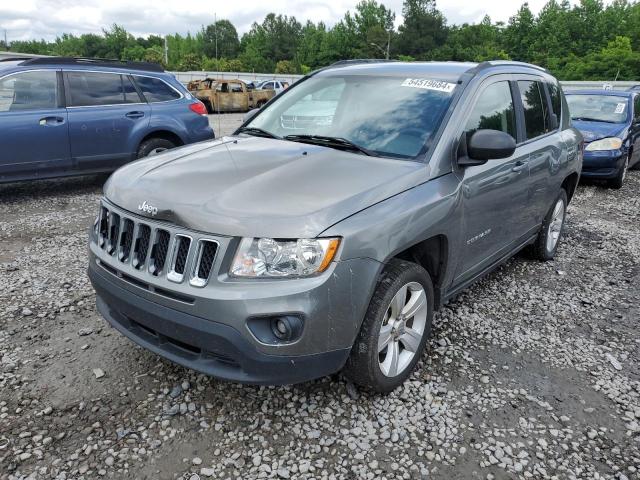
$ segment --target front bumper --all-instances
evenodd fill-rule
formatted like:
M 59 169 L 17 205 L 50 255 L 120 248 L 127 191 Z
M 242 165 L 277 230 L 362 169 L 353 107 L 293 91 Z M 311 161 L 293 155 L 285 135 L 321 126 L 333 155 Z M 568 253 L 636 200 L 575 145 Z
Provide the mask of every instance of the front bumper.
M 626 153 L 621 150 L 613 150 L 609 151 L 585 151 L 584 154 L 582 171 L 581 175 L 586 178 L 601 179 L 611 179 L 616 177 L 623 163 Z
M 117 279 L 92 262 L 89 268 L 89 276 L 97 294 L 97 308 L 108 323 L 134 342 L 155 353 L 181 365 L 221 379 L 245 383 L 278 385 L 299 383 L 337 372 L 344 365 L 350 352 L 350 347 L 310 355 L 275 355 L 263 353 L 237 329 L 225 324 L 188 314 L 142 298 L 119 285 Z

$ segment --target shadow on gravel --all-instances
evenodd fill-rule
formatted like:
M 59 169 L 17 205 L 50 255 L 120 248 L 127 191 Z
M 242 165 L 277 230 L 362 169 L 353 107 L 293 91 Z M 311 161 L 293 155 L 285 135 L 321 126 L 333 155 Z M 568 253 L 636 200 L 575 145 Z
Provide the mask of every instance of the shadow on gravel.
M 37 197 L 41 199 L 48 197 L 58 197 L 62 195 L 74 195 L 95 193 L 96 191 L 100 191 L 110 174 L 95 175 L 50 179 L 46 180 L 37 180 L 0 184 L 0 202 L 4 203 L 19 201 L 25 197 Z

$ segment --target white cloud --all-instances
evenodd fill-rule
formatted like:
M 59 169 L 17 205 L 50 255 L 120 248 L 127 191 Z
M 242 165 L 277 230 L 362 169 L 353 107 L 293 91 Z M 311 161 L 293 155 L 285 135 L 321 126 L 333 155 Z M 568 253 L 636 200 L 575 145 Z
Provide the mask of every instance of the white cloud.
M 358 0 L 259 0 L 246 0 L 242 2 L 225 2 L 209 1 L 190 3 L 180 0 L 24 0 L 17 1 L 0 0 L 0 38 L 6 28 L 9 40 L 44 39 L 50 40 L 63 33 L 79 34 L 92 32 L 97 33 L 115 23 L 122 25 L 136 36 L 140 35 L 197 32 L 202 26 L 213 22 L 215 9 L 218 19 L 227 18 L 235 24 L 240 34 L 246 32 L 254 21 L 260 22 L 268 12 L 293 16 L 303 23 L 308 19 L 316 22 L 321 20 L 331 26 L 357 4 Z M 479 5 L 468 0 L 441 0 L 437 7 L 444 12 L 449 24 L 459 24 L 465 22 L 478 22 L 487 14 L 495 21 L 506 21 L 520 8 L 520 1 L 506 2 L 502 0 L 486 0 Z M 402 0 L 382 0 L 386 6 L 396 12 L 397 24 L 401 23 Z M 530 7 L 535 13 L 541 9 L 547 0 L 529 0 Z

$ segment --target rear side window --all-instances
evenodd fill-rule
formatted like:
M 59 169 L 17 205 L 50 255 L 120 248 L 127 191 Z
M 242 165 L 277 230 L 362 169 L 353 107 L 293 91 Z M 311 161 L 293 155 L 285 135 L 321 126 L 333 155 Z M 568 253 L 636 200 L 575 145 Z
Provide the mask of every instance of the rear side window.
M 640 95 L 636 95 L 634 99 L 634 119 L 636 122 L 640 120 Z
M 140 103 L 142 100 L 139 95 L 137 91 L 130 78 L 126 76 L 122 77 L 124 91 L 125 103 Z
M 544 134 L 548 131 L 547 122 L 545 98 L 540 82 L 534 81 L 518 81 L 518 84 L 524 109 L 526 132 L 527 139 L 531 139 Z
M 547 82 L 547 86 L 549 91 L 553 113 L 557 116 L 558 123 L 561 119 L 562 108 L 561 106 L 562 104 L 560 90 L 559 85 L 555 82 Z
M 179 93 L 161 80 L 156 78 L 140 76 L 136 76 L 135 80 L 147 101 L 151 103 L 163 102 L 177 99 L 181 97 Z
M 465 130 L 469 135 L 480 129 L 488 129 L 502 131 L 509 134 L 515 139 L 516 135 L 514 107 L 510 86 L 508 81 L 501 81 L 488 86 L 480 95 L 472 111 L 466 124 Z
M 33 71 L 8 76 L 0 80 L 0 112 L 5 111 L 16 111 L 33 110 L 57 108 L 57 79 L 55 71 Z
M 68 104 L 75 107 L 84 106 L 116 105 L 128 103 L 132 103 L 135 99 L 131 94 L 127 94 L 125 89 L 123 80 L 128 82 L 127 78 L 117 74 L 89 72 L 79 72 L 66 72 L 69 93 Z M 139 97 L 135 101 L 140 102 Z

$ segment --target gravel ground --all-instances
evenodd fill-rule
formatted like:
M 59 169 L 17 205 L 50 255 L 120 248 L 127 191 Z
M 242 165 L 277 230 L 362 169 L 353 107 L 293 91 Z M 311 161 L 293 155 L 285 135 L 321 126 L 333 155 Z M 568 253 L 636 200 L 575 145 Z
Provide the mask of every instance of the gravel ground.
M 87 230 L 94 218 L 104 176 L 0 186 L 0 479 L 186 478 L 453 479 L 555 478 L 560 479 L 640 479 L 640 172 L 632 172 L 624 189 L 615 192 L 595 185 L 580 186 L 569 211 L 566 234 L 556 261 L 544 264 L 518 256 L 437 312 L 429 352 L 404 387 L 385 397 L 361 393 L 337 375 L 294 387 L 265 388 L 223 383 L 174 365 L 138 347 L 107 326 L 95 310 L 93 291 L 85 275 Z M 233 128 L 240 116 L 224 115 L 225 128 Z

